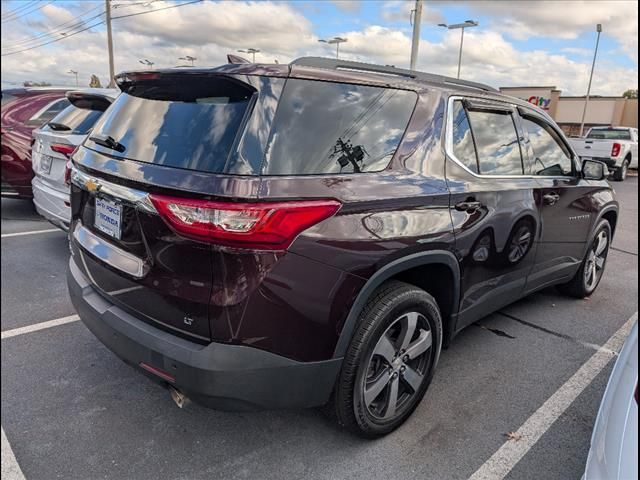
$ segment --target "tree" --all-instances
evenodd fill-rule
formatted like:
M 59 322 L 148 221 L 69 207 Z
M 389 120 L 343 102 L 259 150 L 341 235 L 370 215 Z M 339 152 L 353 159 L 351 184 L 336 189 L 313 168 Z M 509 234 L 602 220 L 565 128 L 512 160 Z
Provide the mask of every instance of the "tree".
M 101 83 L 98 77 L 94 74 L 91 75 L 91 79 L 89 85 L 89 86 L 93 88 L 102 88 Z
M 638 89 L 630 89 L 626 91 L 625 91 L 622 96 L 625 98 L 630 99 L 637 99 L 638 97 Z

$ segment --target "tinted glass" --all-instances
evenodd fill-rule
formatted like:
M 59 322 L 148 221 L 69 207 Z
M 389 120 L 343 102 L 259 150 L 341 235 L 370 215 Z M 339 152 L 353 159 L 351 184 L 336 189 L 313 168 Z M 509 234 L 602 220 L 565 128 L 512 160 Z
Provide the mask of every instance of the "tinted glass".
M 571 158 L 569 154 L 555 138 L 556 135 L 551 128 L 528 118 L 523 118 L 523 125 L 527 132 L 534 159 L 532 174 L 544 176 L 555 176 L 572 175 L 573 171 Z
M 519 175 L 523 174 L 522 160 L 519 143 L 512 116 L 508 114 L 473 110 L 468 112 L 477 150 L 479 165 L 481 174 L 490 175 Z
M 382 170 L 388 165 L 396 150 L 407 126 L 417 99 L 415 92 L 365 86 L 293 79 L 288 79 L 278 107 L 265 162 L 265 173 L 277 175 L 352 173 Z
M 2 92 L 1 106 L 2 105 L 3 106 L 11 102 L 17 98 L 17 97 L 12 95 L 8 93 Z
M 78 108 L 72 105 L 70 105 L 57 115 L 48 123 L 46 128 L 51 130 L 64 132 L 74 134 L 87 134 L 104 112 L 95 110 Z
M 147 163 L 214 173 L 224 172 L 242 122 L 255 90 L 248 85 L 224 76 L 191 77 L 176 75 L 163 77 L 157 80 L 142 81 L 126 86 L 110 108 L 96 124 L 86 144 L 90 148 L 112 155 Z M 90 139 L 94 136 L 109 137 L 119 144 L 120 151 L 99 145 Z
M 631 140 L 630 130 L 626 129 L 592 129 L 589 133 L 586 138 L 593 139 L 625 140 Z
M 471 130 L 467 114 L 461 101 L 455 101 L 453 111 L 453 123 L 452 127 L 453 143 L 453 152 L 456 158 L 474 173 L 478 173 L 478 167 L 476 153 Z

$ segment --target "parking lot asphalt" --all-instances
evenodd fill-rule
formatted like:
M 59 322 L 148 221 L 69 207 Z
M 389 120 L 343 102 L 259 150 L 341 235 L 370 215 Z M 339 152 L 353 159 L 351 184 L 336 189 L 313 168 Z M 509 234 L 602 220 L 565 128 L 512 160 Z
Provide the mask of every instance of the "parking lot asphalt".
M 324 479 L 360 478 L 383 479 L 464 479 L 475 473 L 504 443 L 507 432 L 514 432 L 556 392 L 638 309 L 638 178 L 633 176 L 623 183 L 613 183 L 621 203 L 621 216 L 603 281 L 591 299 L 580 301 L 563 297 L 550 288 L 511 305 L 464 330 L 443 354 L 432 385 L 410 421 L 389 436 L 373 441 L 358 439 L 337 428 L 317 410 L 234 413 L 218 412 L 192 404 L 178 410 L 167 391 L 125 365 L 97 341 L 80 321 L 2 339 L 2 426 L 19 466 L 27 479 L 162 478 L 278 479 L 287 478 Z M 67 235 L 39 219 L 28 202 L 2 199 L 2 332 L 75 314 L 66 292 L 65 271 L 68 260 Z M 613 362 L 613 356 L 607 365 L 510 471 L 508 479 L 578 479 L 582 475 L 594 422 Z M 4 235 L 42 230 L 35 235 Z

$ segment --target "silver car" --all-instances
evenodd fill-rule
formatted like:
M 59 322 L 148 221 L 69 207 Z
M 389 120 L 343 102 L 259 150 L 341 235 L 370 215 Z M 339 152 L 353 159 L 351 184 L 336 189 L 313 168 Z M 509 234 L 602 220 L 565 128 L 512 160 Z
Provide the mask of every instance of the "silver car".
M 70 220 L 69 187 L 67 175 L 67 163 L 71 155 L 84 140 L 96 122 L 120 92 L 115 89 L 102 89 L 89 88 L 67 92 L 66 96 L 71 104 L 40 128 L 33 131 L 32 166 L 35 175 L 32 181 L 33 199 L 37 212 L 55 225 L 67 231 Z
M 583 480 L 625 480 L 638 478 L 638 326 L 636 322 L 616 362 L 604 395 L 595 425 Z

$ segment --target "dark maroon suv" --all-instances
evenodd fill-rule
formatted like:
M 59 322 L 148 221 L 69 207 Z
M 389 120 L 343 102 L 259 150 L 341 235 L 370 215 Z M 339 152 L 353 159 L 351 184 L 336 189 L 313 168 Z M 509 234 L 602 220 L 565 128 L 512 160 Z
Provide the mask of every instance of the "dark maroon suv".
M 370 438 L 390 432 L 409 416 L 423 396 L 434 373 L 441 349 L 466 325 L 534 291 L 556 284 L 575 297 L 589 296 L 600 282 L 619 211 L 602 162 L 580 161 L 555 123 L 543 111 L 484 85 L 389 67 L 304 57 L 288 65 L 229 64 L 218 68 L 122 73 L 116 78 L 122 93 L 103 116 L 73 158 L 71 248 L 68 282 L 72 300 L 86 326 L 123 360 L 169 386 L 178 402 L 186 397 L 220 409 L 239 409 L 330 406 L 341 425 Z

